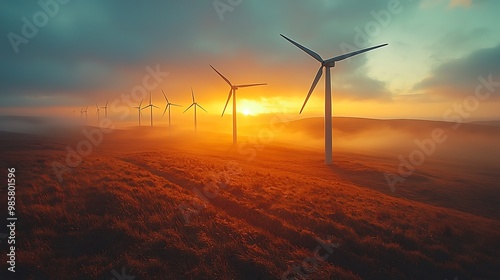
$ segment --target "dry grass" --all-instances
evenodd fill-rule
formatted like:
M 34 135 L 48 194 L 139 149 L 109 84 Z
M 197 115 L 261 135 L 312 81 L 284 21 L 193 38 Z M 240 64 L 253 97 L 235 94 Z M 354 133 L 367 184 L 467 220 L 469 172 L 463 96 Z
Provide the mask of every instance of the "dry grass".
M 112 279 L 111 270 L 124 268 L 139 279 L 278 279 L 289 268 L 312 256 L 319 239 L 341 244 L 325 262 L 321 262 L 306 279 L 454 279 L 496 279 L 500 274 L 500 222 L 495 218 L 485 217 L 471 211 L 461 211 L 398 196 L 366 185 L 372 179 L 374 185 L 386 183 L 376 181 L 374 176 L 383 172 L 386 165 L 372 162 L 366 158 L 339 155 L 334 168 L 325 167 L 317 158 L 317 154 L 269 145 L 252 161 L 246 161 L 235 149 L 217 147 L 206 144 L 157 143 L 151 139 L 150 150 L 125 150 L 120 139 L 110 138 L 59 184 L 52 170 L 51 162 L 64 160 L 64 145 L 42 139 L 27 140 L 13 136 L 1 143 L 3 152 L 2 173 L 7 167 L 16 167 L 18 179 L 18 273 L 19 279 Z M 219 192 L 204 201 L 193 191 L 211 187 Z M 179 205 L 187 205 L 190 220 L 186 223 Z M 292 152 L 297 161 L 289 161 Z M 6 243 L 0 245 L 4 252 Z M 2 254 L 2 264 L 6 256 Z

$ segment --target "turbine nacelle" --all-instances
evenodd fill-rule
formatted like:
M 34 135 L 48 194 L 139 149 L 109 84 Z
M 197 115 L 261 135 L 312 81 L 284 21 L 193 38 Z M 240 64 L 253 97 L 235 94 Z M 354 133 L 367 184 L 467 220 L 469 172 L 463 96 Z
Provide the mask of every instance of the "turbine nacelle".
M 323 61 L 322 64 L 323 67 L 328 67 L 330 68 L 335 67 L 335 61 L 330 61 L 332 62 L 327 61 Z

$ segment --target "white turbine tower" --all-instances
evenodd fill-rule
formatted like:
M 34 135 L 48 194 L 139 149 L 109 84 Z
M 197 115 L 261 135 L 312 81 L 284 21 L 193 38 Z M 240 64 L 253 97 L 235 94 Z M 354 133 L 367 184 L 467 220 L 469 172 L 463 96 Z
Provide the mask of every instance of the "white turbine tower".
M 168 108 L 168 113 L 169 129 L 170 131 L 171 121 L 171 106 L 176 106 L 180 107 L 181 105 L 174 104 L 169 102 L 169 101 L 162 88 L 162 92 L 165 99 L 167 103 L 163 113 L 162 117 L 164 116 Z
M 252 84 L 234 85 L 224 76 L 211 65 L 210 66 L 211 68 L 220 75 L 223 80 L 230 86 L 230 89 L 227 100 L 222 113 L 221 117 L 223 116 L 229 101 L 232 95 L 233 99 L 233 103 L 232 107 L 233 113 L 232 112 L 233 122 L 233 144 L 237 144 L 237 125 L 236 112 L 237 114 L 236 106 L 237 102 L 236 97 L 236 91 L 238 88 L 247 87 L 266 85 L 268 85 L 264 83 Z
M 141 126 L 141 118 L 142 112 L 140 111 L 144 108 L 141 107 L 143 101 L 142 99 L 139 105 L 139 106 L 136 107 L 132 107 L 138 109 L 138 116 L 139 122 L 139 126 Z
M 151 124 L 151 128 L 153 125 L 153 107 L 158 109 L 160 108 L 152 104 L 152 96 L 150 92 L 150 94 L 149 105 L 145 106 L 143 109 L 150 107 Z
M 325 83 L 325 110 L 324 114 L 325 144 L 325 164 L 332 164 L 332 111 L 331 88 L 331 83 L 330 68 L 334 67 L 336 62 L 340 61 L 359 54 L 385 46 L 389 44 L 384 44 L 337 56 L 326 60 L 323 60 L 319 54 L 303 46 L 281 34 L 280 35 L 284 38 L 317 60 L 321 65 L 318 71 L 302 107 L 299 113 L 300 114 L 304 108 L 308 100 L 316 86 L 323 73 L 323 66 L 326 70 Z
M 182 113 L 184 113 L 190 109 L 190 108 L 194 106 L 194 116 L 195 132 L 197 131 L 197 111 L 197 107 L 199 107 L 206 112 L 207 112 L 204 108 L 199 105 L 195 100 L 194 92 L 192 88 L 191 89 L 192 93 L 192 97 L 193 103 Z
M 109 100 L 108 100 L 105 105 L 105 106 L 100 107 L 103 108 L 105 112 L 105 118 L 107 118 L 107 107 Z

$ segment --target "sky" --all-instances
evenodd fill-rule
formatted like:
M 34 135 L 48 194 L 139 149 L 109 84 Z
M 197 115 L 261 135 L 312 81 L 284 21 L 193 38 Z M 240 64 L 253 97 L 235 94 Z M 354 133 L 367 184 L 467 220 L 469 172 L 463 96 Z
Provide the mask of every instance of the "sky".
M 207 116 L 220 116 L 230 87 L 209 67 L 210 63 L 235 84 L 264 83 L 269 85 L 238 90 L 238 112 L 251 115 L 283 113 L 292 115 L 296 118 L 322 116 L 324 109 L 324 76 L 320 81 L 302 114 L 298 114 L 319 66 L 318 62 L 279 35 L 283 34 L 318 53 L 325 59 L 348 52 L 384 43 L 388 46 L 339 62 L 332 70 L 333 115 L 375 118 L 411 118 L 450 120 L 458 113 L 466 120 L 499 119 L 500 87 L 494 83 L 500 79 L 500 38 L 498 34 L 500 1 L 477 0 L 400 0 L 345 1 L 335 0 L 301 1 L 296 0 L 256 1 L 245 0 L 173 1 L 100 1 L 42 0 L 38 1 L 4 1 L 0 14 L 0 91 L 0 115 L 12 115 L 78 117 L 80 110 L 88 106 L 89 117 L 95 118 L 97 104 L 100 108 L 109 100 L 108 115 L 117 121 L 134 122 L 138 119 L 135 106 L 148 104 L 150 91 L 158 121 L 164 123 L 167 119 L 161 117 L 165 103 L 161 90 L 165 91 L 170 101 L 184 106 L 171 112 L 180 118 L 188 117 L 180 112 L 191 104 L 191 87 L 196 95 L 196 101 L 208 111 Z M 230 103 L 226 114 L 232 114 Z

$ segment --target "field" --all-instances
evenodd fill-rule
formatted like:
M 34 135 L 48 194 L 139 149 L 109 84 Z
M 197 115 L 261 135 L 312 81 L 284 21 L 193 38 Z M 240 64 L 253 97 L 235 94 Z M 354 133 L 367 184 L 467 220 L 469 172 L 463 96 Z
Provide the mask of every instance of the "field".
M 272 131 L 266 127 L 247 127 L 247 132 L 240 135 L 240 146 L 231 146 L 231 135 L 202 132 L 167 132 L 165 128 L 131 128 L 102 134 L 104 138 L 78 159 L 72 158 L 74 165 L 58 177 L 54 162 L 67 166 L 68 147 L 77 152 L 79 143 L 86 139 L 81 130 L 98 131 L 96 127 L 60 128 L 38 135 L 0 131 L 2 178 L 7 178 L 7 168 L 16 167 L 16 208 L 18 220 L 16 230 L 16 276 L 21 279 L 133 279 L 127 275 L 141 279 L 500 279 L 500 162 L 500 127 L 494 124 L 464 124 L 457 128 L 446 122 L 334 118 L 334 166 L 323 165 L 321 118 L 289 122 Z M 407 159 L 417 148 L 416 139 L 434 149 L 411 174 L 399 172 L 400 156 Z M 428 144 L 433 130 L 442 128 L 447 138 L 443 143 Z M 6 266 L 8 245 L 1 238 L 2 266 Z M 400 176 L 397 184 L 390 185 L 391 176 Z M 2 208 L 3 221 L 7 214 Z

